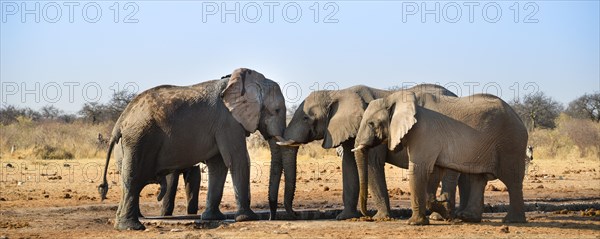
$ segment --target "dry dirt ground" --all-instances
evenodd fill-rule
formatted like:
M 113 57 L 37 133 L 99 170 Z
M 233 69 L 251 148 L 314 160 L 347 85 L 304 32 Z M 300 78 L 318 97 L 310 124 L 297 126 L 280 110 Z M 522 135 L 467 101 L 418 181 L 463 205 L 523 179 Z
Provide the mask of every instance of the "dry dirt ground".
M 384 238 L 411 237 L 474 238 L 488 237 L 509 238 L 600 238 L 600 213 L 584 213 L 580 211 L 544 212 L 527 212 L 527 224 L 509 224 L 507 228 L 501 221 L 505 213 L 485 213 L 483 222 L 474 224 L 434 221 L 428 226 L 406 226 L 406 218 L 380 222 L 320 220 L 310 221 L 260 221 L 236 223 L 222 222 L 206 226 L 162 223 L 146 225 L 147 231 L 117 231 L 112 228 L 112 223 L 121 193 L 119 175 L 115 174 L 112 161 L 109 176 L 110 189 L 107 200 L 101 203 L 95 187 L 100 183 L 104 159 L 54 160 L 23 160 L 2 158 L 0 164 L 0 238 L 214 238 L 319 238 Z M 526 202 L 546 201 L 550 199 L 561 199 L 574 203 L 600 202 L 600 160 L 566 159 L 541 159 L 535 158 L 524 185 Z M 305 156 L 299 157 L 298 184 L 294 208 L 299 209 L 313 209 L 328 210 L 341 208 L 341 160 L 333 155 L 311 157 Z M 268 151 L 252 151 L 252 208 L 257 211 L 268 209 L 267 196 L 268 174 Z M 408 208 L 409 204 L 408 184 L 405 170 L 386 165 L 387 175 L 392 207 Z M 147 216 L 159 215 L 160 204 L 156 201 L 157 185 L 148 185 L 141 194 L 141 212 Z M 497 180 L 489 183 L 485 198 L 485 204 L 508 203 L 508 195 L 503 184 Z M 221 207 L 223 211 L 235 211 L 235 203 L 231 183 L 228 179 Z M 174 214 L 182 216 L 186 211 L 181 187 Z M 202 212 L 206 192 L 207 175 L 203 173 L 200 207 Z M 280 203 L 283 195 L 280 189 Z

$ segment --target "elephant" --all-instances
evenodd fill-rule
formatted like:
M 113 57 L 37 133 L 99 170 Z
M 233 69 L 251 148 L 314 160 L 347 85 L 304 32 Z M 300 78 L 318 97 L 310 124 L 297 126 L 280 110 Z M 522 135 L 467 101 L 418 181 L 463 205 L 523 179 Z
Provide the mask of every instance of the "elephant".
M 171 173 L 165 176 L 165 180 L 159 180 L 165 183 L 160 187 L 160 191 L 157 197 L 157 201 L 162 201 L 161 216 L 170 216 L 173 214 L 174 206 L 179 179 L 179 175 L 183 174 L 185 185 L 185 190 L 187 202 L 187 214 L 197 214 L 198 208 L 198 200 L 201 178 L 199 166 L 192 166 L 192 167 L 176 172 Z M 116 160 L 117 170 L 120 174 L 122 164 L 123 152 L 120 141 L 117 141 L 113 149 L 113 156 Z M 143 217 L 140 211 L 139 217 Z M 167 195 L 166 198 L 163 196 Z
M 308 143 L 315 140 L 323 139 L 322 147 L 327 149 L 342 146 L 342 154 L 343 198 L 344 210 L 335 217 L 339 220 L 359 217 L 362 215 L 357 209 L 359 191 L 358 172 L 354 154 L 350 151 L 354 146 L 354 139 L 357 133 L 364 110 L 369 102 L 390 95 L 393 91 L 376 89 L 361 85 L 339 90 L 324 90 L 312 92 L 299 106 L 285 130 L 284 137 L 286 141 L 276 143 L 283 146 L 289 146 L 282 148 L 283 164 L 285 175 L 284 205 L 288 214 L 293 213 L 292 206 L 296 182 L 296 159 L 299 145 Z M 378 151 L 371 151 L 372 159 L 377 158 L 377 164 L 370 164 L 369 169 L 378 177 L 368 181 L 375 199 L 377 211 L 376 218 L 390 217 L 389 198 L 385 181 L 384 166 L 386 162 L 399 167 L 408 168 L 407 161 L 388 153 L 386 147 L 380 147 Z M 420 92 L 429 92 L 436 95 L 446 95 L 456 97 L 454 93 L 438 85 L 422 84 L 403 91 Z M 276 191 L 277 187 L 269 186 Z M 276 210 L 271 207 L 272 211 Z
M 477 215 L 461 215 L 468 218 L 481 217 L 484 191 L 487 180 L 499 179 L 508 187 L 510 203 L 507 215 L 503 218 L 503 222 L 512 223 L 526 222 L 522 189 L 523 185 L 525 148 L 527 144 L 528 136 L 527 130 L 520 118 L 508 104 L 498 97 L 487 94 L 480 94 L 457 98 L 424 94 L 417 101 L 417 96 L 412 92 L 403 91 L 392 94 L 384 98 L 371 101 L 362 118 L 355 142 L 355 153 L 365 153 L 384 144 L 389 150 L 406 149 L 409 160 L 409 183 L 411 190 L 411 206 L 413 213 L 407 224 L 424 225 L 430 223 L 425 216 L 426 201 L 429 197 L 426 192 L 430 182 L 430 175 L 441 169 L 451 169 L 468 175 L 468 203 L 466 211 Z M 370 164 L 362 157 L 357 159 L 358 166 Z M 367 177 L 360 177 L 361 185 L 366 185 Z M 363 168 L 358 171 L 369 172 Z
M 218 80 L 213 80 L 189 86 L 179 86 L 165 85 L 149 89 L 136 96 L 123 112 L 115 124 L 110 140 L 104 173 L 103 183 L 97 186 L 102 199 L 106 198 L 108 187 L 106 180 L 106 173 L 111 153 L 116 142 L 120 140 L 123 148 L 122 173 L 122 195 L 116 215 L 115 228 L 119 230 L 129 229 L 140 230 L 145 229 L 138 219 L 139 211 L 139 194 L 145 185 L 152 183 L 166 184 L 166 175 L 191 167 L 201 162 L 208 164 L 209 176 L 206 210 L 201 214 L 204 220 L 221 220 L 226 218 L 219 208 L 228 171 L 230 170 L 237 204 L 236 221 L 257 220 L 257 216 L 250 207 L 250 162 L 245 137 L 258 129 L 266 140 L 271 141 L 272 161 L 281 161 L 279 150 L 274 141 L 281 141 L 285 125 L 285 103 L 279 85 L 258 72 L 243 67 Z

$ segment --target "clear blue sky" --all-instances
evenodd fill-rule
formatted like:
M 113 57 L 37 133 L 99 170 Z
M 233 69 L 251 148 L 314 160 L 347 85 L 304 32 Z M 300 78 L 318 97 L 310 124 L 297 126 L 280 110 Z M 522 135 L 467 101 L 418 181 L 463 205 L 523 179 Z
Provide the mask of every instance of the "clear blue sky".
M 319 2 L 317 9 L 314 1 L 278 2 L 249 2 L 139 1 L 127 6 L 120 1 L 118 23 L 114 23 L 115 11 L 114 1 L 81 2 L 76 6 L 40 1 L 1 1 L 0 43 L 1 49 L 0 57 L 1 103 L 36 108 L 50 103 L 70 113 L 76 113 L 86 101 L 107 102 L 117 82 L 121 88 L 129 82 L 141 91 L 162 84 L 187 85 L 220 77 L 239 67 L 253 68 L 280 83 L 287 93 L 288 105 L 298 104 L 311 90 L 338 87 L 343 88 L 359 84 L 380 88 L 411 83 L 437 82 L 462 95 L 468 95 L 470 86 L 479 94 L 487 85 L 487 92 L 499 95 L 506 100 L 512 99 L 517 91 L 519 95 L 539 90 L 565 104 L 583 94 L 600 91 L 600 7 L 598 1 L 550 1 L 518 2 L 518 8 L 514 1 L 480 2 L 475 6 L 468 2 L 427 1 L 401 2 L 384 1 L 376 2 L 359 1 Z M 238 23 L 235 14 L 227 14 L 222 22 L 222 6 L 233 10 L 239 4 Z M 424 7 L 435 12 L 437 2 L 439 13 L 421 16 Z M 127 20 L 135 23 L 123 23 L 129 13 L 136 13 Z M 296 15 L 297 6 L 302 10 L 301 16 Z M 96 8 L 102 9 L 101 15 L 96 15 Z M 502 9 L 501 15 L 496 14 L 496 8 Z M 30 11 L 23 15 L 23 6 Z M 316 9 L 320 10 L 315 24 Z M 492 86 L 500 86 L 500 93 Z M 260 18 L 255 14 L 260 7 Z M 62 11 L 59 19 L 57 9 Z M 36 3 L 40 4 L 36 14 Z

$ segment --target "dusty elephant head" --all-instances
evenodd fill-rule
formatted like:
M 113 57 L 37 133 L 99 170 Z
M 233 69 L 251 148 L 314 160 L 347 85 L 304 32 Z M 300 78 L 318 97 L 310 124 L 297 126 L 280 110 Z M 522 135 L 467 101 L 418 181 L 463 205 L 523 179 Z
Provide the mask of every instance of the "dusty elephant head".
M 233 116 L 248 132 L 252 133 L 258 129 L 267 140 L 274 137 L 281 140 L 285 126 L 285 102 L 279 86 L 277 83 L 264 77 L 261 73 L 245 68 L 241 68 L 235 70 L 229 77 L 229 81 L 226 88 L 220 93 L 223 101 Z
M 361 122 L 359 130 L 356 138 L 354 151 L 380 144 L 387 141 L 388 149 L 391 151 L 395 150 L 403 138 L 418 120 L 415 118 L 417 102 L 417 98 L 413 92 L 401 92 L 393 95 L 395 97 L 388 97 L 372 101 L 367 108 Z

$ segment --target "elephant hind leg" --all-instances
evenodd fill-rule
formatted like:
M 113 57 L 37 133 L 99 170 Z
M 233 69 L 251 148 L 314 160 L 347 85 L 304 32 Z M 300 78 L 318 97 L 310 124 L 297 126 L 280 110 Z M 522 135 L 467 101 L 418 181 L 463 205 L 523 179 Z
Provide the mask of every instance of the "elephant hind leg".
M 505 180 L 501 179 L 507 187 L 509 194 L 509 201 L 510 199 L 508 214 L 503 218 L 503 222 L 508 223 L 525 223 L 526 221 L 525 213 L 524 209 L 523 188 L 523 184 L 522 180 L 517 180 L 513 178 L 509 178 Z
M 463 174 L 459 177 L 464 177 L 464 180 L 469 182 L 469 185 L 463 185 L 463 187 L 470 187 L 469 192 L 468 199 L 466 203 L 463 208 L 463 210 L 457 213 L 457 217 L 462 220 L 466 222 L 481 222 L 483 210 L 484 196 L 485 187 L 487 183 L 487 180 L 483 174 Z
M 131 185 L 126 186 L 125 183 L 122 188 L 122 198 L 118 209 L 114 227 L 118 230 L 144 230 L 145 228 L 143 224 L 139 221 L 138 216 L 140 215 L 139 204 L 139 194 L 142 188 Z

